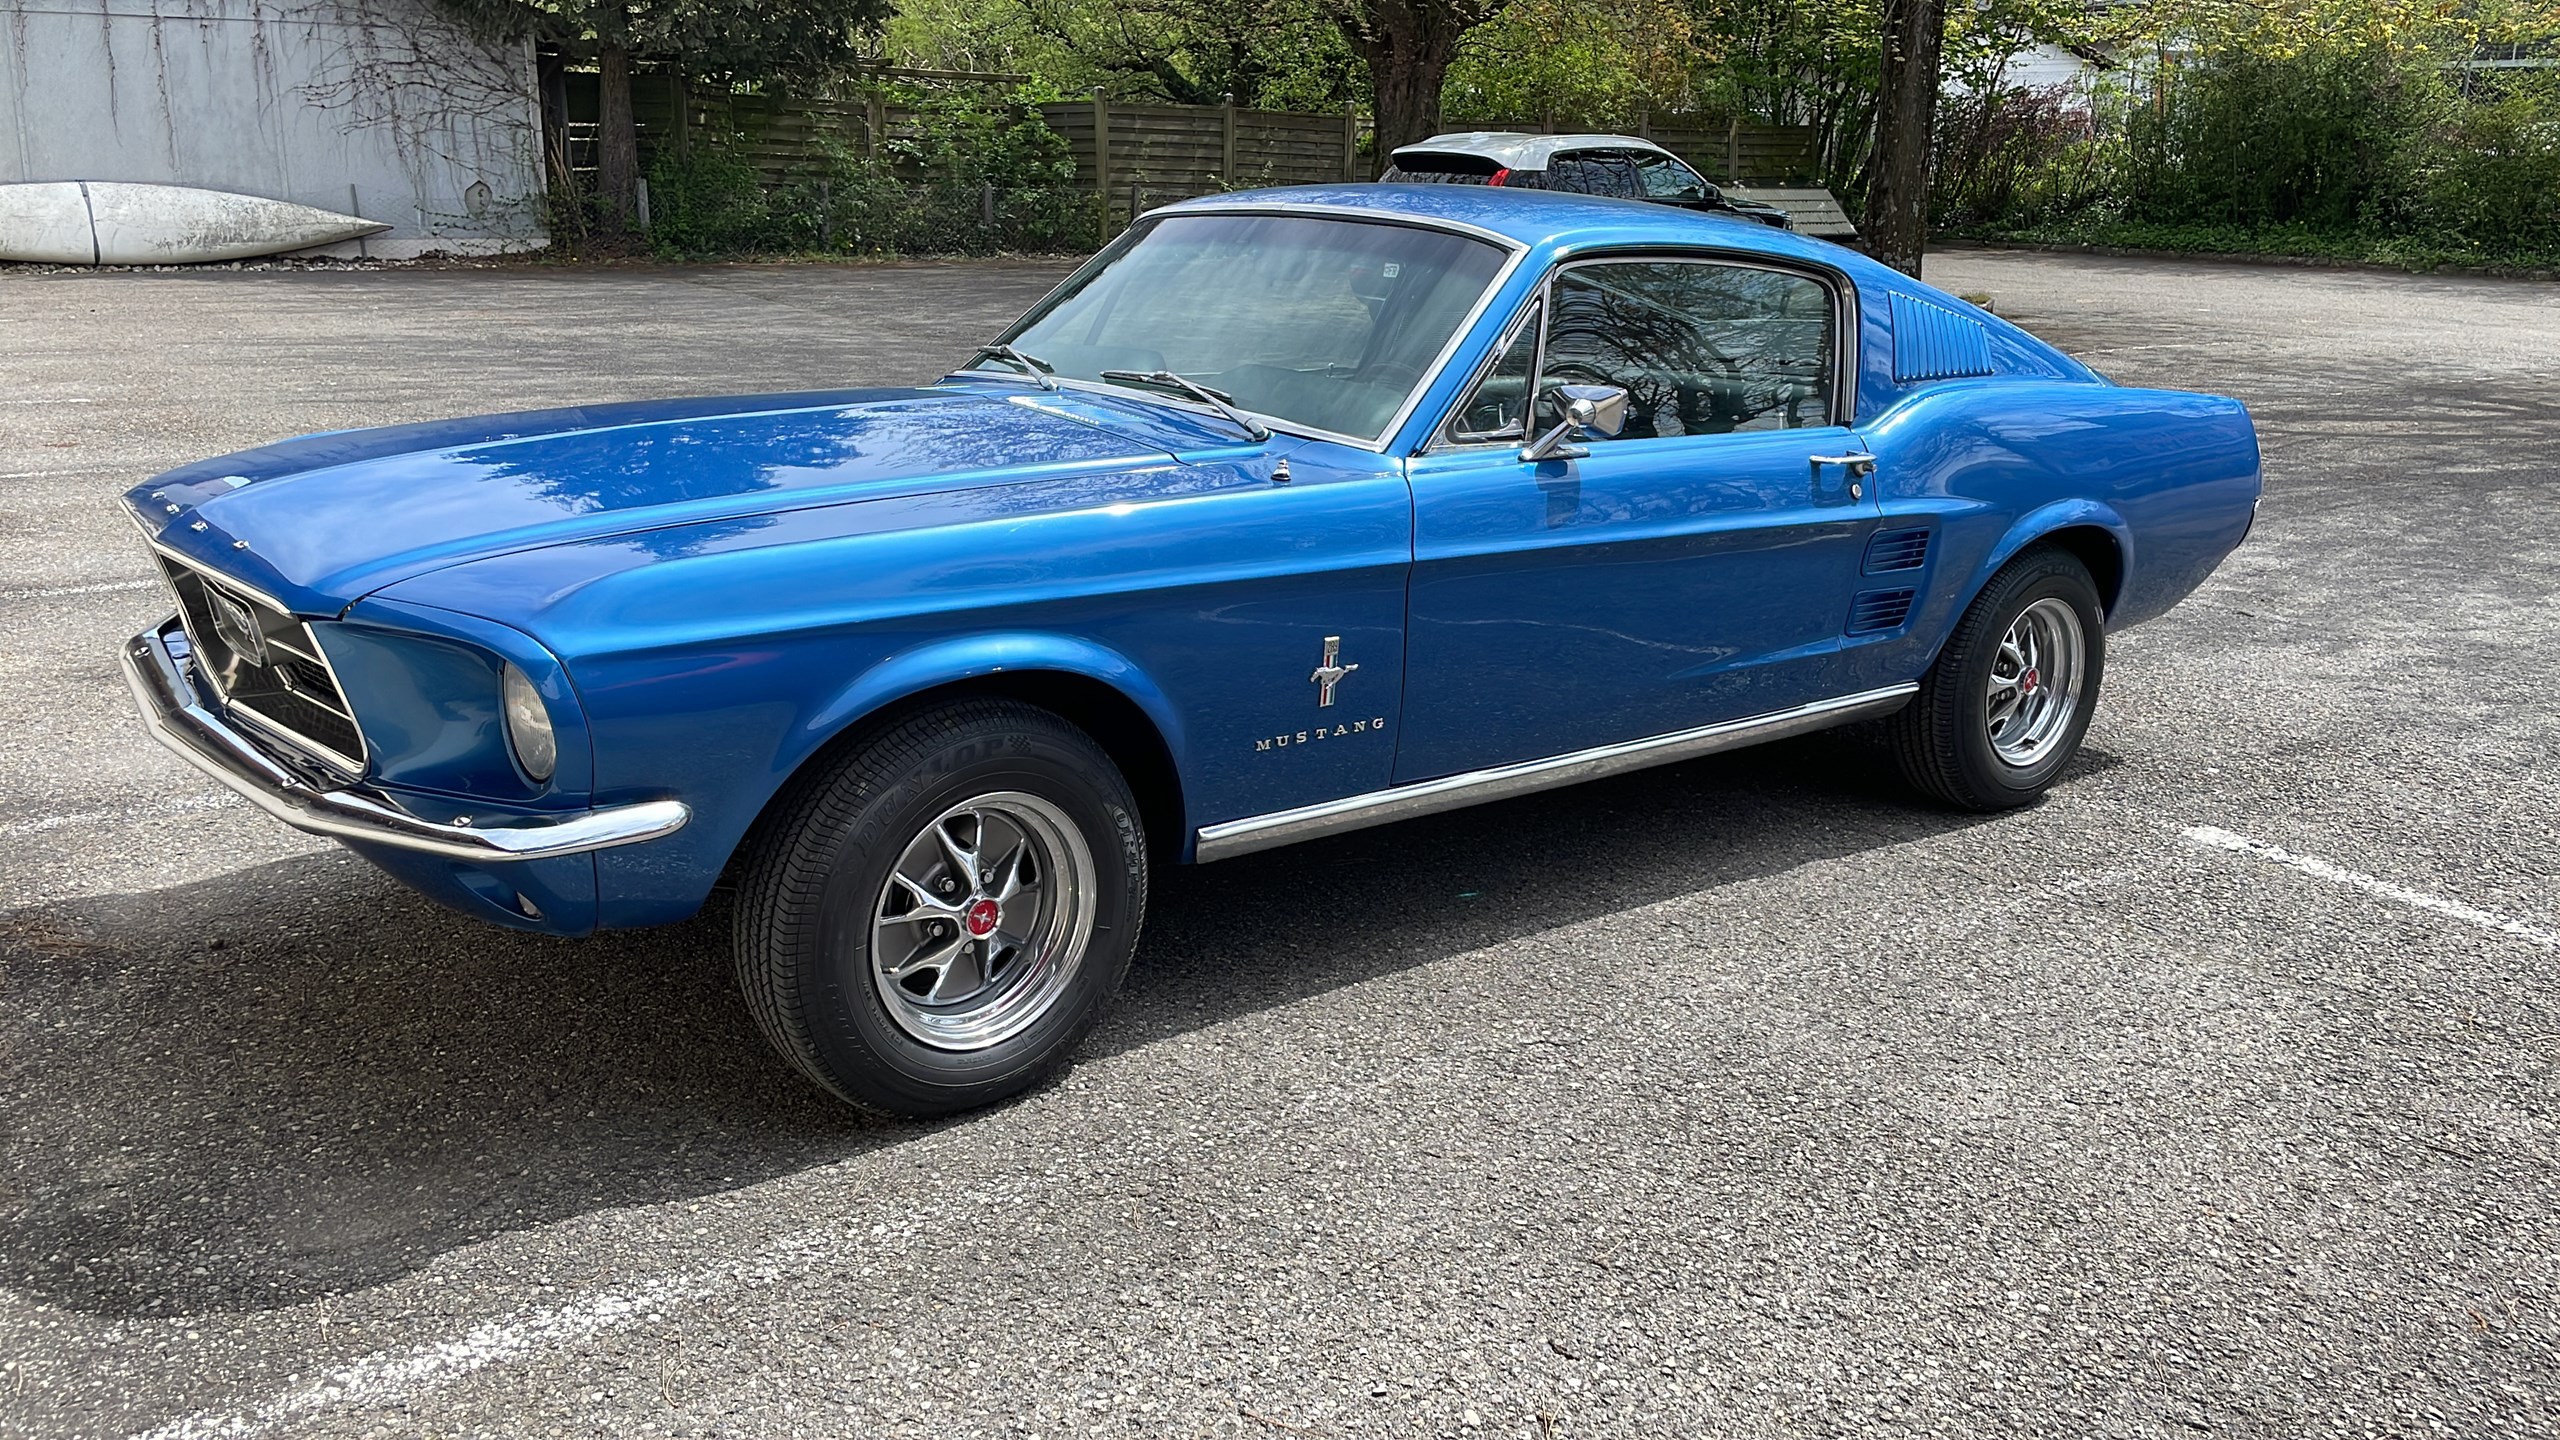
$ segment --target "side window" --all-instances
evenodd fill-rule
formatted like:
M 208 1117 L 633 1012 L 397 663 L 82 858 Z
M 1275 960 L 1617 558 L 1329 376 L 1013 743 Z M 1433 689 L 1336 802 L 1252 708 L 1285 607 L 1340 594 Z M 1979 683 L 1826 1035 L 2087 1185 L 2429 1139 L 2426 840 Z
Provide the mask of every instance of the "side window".
M 1593 181 L 1588 162 L 1576 155 L 1560 153 L 1550 158 L 1543 174 L 1543 189 L 1576 193 L 1590 193 Z
M 1540 327 L 1541 307 L 1534 305 L 1505 342 L 1505 348 L 1450 421 L 1448 432 L 1449 441 L 1460 444 L 1524 439 L 1529 386 Z
M 1622 198 L 1640 199 L 1645 197 L 1644 187 L 1626 151 L 1575 151 L 1571 161 L 1577 168 L 1579 182 L 1573 188 L 1583 193 Z
M 1645 197 L 1660 201 L 1699 201 L 1708 198 L 1708 188 L 1700 176 L 1672 156 L 1648 153 L 1635 156 L 1635 164 Z
M 1627 389 L 1631 401 L 1621 440 L 1829 425 L 1836 345 L 1830 288 L 1806 276 L 1722 263 L 1631 261 L 1577 266 L 1560 274 L 1550 288 L 1552 315 L 1538 381 L 1537 426 L 1557 423 L 1551 391 L 1561 384 L 1607 384 Z

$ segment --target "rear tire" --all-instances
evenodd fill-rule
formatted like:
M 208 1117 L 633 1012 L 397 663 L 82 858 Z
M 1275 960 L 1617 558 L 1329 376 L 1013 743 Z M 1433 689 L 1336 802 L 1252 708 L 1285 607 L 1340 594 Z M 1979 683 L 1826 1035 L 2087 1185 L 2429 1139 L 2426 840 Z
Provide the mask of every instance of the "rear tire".
M 922 712 L 890 725 L 802 784 L 766 820 L 743 867 L 734 933 L 740 987 L 766 1038 L 803 1073 L 855 1107 L 872 1113 L 921 1119 L 975 1108 L 1028 1090 L 1064 1066 L 1118 990 L 1135 947 L 1147 897 L 1146 848 L 1134 797 L 1105 751 L 1061 717 L 1017 702 L 986 700 Z
M 2082 562 L 2059 548 L 2037 547 L 2017 556 L 1992 579 L 1962 617 L 1911 703 L 1886 721 L 1900 770 L 1914 787 L 1949 805 L 1982 813 L 2028 805 L 2044 794 L 2077 753 L 2099 698 L 2105 659 L 2104 617 L 2095 585 Z

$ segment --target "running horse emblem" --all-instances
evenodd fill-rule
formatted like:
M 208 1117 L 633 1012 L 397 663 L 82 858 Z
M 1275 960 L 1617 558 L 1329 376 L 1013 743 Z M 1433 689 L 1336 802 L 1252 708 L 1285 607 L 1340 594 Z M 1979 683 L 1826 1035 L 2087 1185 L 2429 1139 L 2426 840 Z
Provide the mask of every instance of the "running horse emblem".
M 1324 642 L 1324 649 L 1321 664 L 1311 673 L 1310 680 L 1319 686 L 1319 708 L 1332 707 L 1336 702 L 1336 688 L 1344 677 L 1361 667 L 1356 663 L 1348 665 L 1339 664 L 1340 636 L 1326 636 Z

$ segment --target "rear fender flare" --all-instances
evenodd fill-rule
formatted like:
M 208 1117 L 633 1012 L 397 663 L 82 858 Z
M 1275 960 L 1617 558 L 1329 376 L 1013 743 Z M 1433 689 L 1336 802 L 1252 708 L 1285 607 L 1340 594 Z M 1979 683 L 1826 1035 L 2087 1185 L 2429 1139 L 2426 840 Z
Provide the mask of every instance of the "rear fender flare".
M 1971 606 L 2001 569 L 2031 546 L 2060 531 L 2072 528 L 2100 528 L 2114 539 L 2122 572 L 2113 601 L 2120 601 L 2129 586 L 2136 559 L 2131 528 L 2118 511 L 2098 500 L 2074 498 L 2050 502 L 2019 517 L 1985 556 L 1965 582 L 1959 604 L 1950 611 L 1949 629 Z
M 2055 532 L 2074 527 L 2101 528 L 2113 537 L 2125 575 L 2130 576 L 2137 560 L 2131 526 L 2116 510 L 2102 502 L 2082 497 L 2051 502 L 2022 516 L 1990 551 L 1968 585 L 1967 604 L 2015 556 Z

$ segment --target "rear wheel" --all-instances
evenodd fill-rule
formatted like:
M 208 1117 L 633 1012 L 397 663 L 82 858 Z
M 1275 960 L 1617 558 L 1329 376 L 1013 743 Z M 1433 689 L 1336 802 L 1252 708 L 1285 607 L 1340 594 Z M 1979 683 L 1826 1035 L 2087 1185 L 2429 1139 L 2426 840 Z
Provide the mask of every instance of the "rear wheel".
M 1914 786 L 1952 806 L 1994 812 L 2030 803 L 2043 794 L 2077 753 L 2099 698 L 2104 664 L 2103 613 L 2094 583 L 2080 561 L 2063 550 L 2039 547 L 2019 556 L 1993 578 L 1963 616 L 1911 704 L 1888 720 L 1900 769 Z
M 734 937 L 742 991 L 768 1039 L 805 1074 L 860 1109 L 912 1118 L 948 1114 L 1018 1094 L 1062 1067 L 1115 995 L 1135 946 L 1146 897 L 1145 847 L 1134 799 L 1106 753 L 1081 731 L 1046 710 L 989 700 L 925 712 L 891 726 L 803 785 L 768 821 L 744 869 Z

